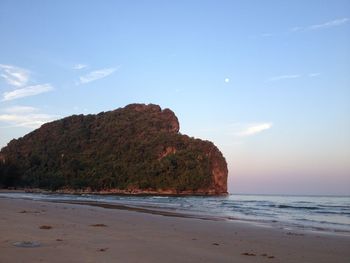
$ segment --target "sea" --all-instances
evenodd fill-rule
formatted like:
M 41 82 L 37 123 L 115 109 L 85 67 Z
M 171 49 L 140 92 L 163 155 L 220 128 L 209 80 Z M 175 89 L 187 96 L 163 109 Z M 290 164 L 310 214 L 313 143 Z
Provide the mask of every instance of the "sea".
M 210 220 L 225 220 L 229 222 L 240 221 L 268 227 L 280 228 L 288 230 L 311 231 L 322 233 L 346 235 L 350 235 L 350 196 L 301 196 L 279 195 L 244 195 L 232 194 L 225 196 L 210 197 L 206 196 L 146 196 L 124 195 L 62 194 L 27 193 L 11 192 L 10 193 L 2 192 L 0 198 L 7 198 L 26 199 L 42 201 L 90 203 L 115 205 L 116 207 L 120 206 L 145 212 L 161 212 L 158 214 L 200 218 Z

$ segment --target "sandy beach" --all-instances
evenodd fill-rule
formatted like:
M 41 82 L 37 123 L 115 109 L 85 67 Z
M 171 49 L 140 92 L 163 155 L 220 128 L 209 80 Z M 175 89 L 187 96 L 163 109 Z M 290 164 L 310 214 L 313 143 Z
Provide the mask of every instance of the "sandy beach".
M 293 231 L 257 226 L 249 223 L 220 221 L 176 217 L 117 209 L 110 209 L 96 206 L 0 198 L 0 263 L 15 262 L 239 262 L 347 262 L 350 258 L 350 237 L 346 236 Z M 19 247 L 15 245 L 27 245 L 32 242 L 38 247 Z M 24 241 L 28 243 L 19 243 Z

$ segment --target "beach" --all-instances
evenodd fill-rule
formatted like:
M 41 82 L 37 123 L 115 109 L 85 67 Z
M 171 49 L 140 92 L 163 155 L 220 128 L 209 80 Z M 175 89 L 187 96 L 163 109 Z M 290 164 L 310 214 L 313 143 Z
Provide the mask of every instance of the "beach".
M 0 198 L 0 262 L 133 262 L 311 262 L 348 262 L 350 255 L 349 247 L 350 243 L 350 237 L 342 235 L 293 231 L 260 226 L 239 221 L 208 220 L 167 215 L 147 213 L 123 209 L 112 209 L 84 204 L 76 204 Z M 20 247 L 33 244 L 37 247 Z

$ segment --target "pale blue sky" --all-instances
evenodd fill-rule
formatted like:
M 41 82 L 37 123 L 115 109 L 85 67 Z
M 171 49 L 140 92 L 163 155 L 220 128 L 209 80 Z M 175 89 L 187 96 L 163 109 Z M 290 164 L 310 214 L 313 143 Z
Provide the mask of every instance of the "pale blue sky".
M 113 109 L 135 102 L 152 103 L 173 109 L 180 121 L 181 132 L 196 137 L 212 140 L 223 151 L 229 166 L 229 191 L 239 193 L 334 194 L 350 194 L 350 1 L 118 1 L 0 1 L 0 147 L 4 146 L 13 138 L 22 136 L 47 121 L 78 113 L 96 113 Z

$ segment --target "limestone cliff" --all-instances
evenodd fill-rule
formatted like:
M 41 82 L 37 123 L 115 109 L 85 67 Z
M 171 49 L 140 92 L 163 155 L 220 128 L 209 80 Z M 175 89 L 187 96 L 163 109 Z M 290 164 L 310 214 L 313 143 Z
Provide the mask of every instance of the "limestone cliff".
M 78 191 L 108 193 L 195 194 L 223 194 L 227 192 L 227 164 L 221 153 L 213 143 L 188 137 L 179 133 L 179 123 L 177 118 L 171 110 L 167 109 L 162 110 L 158 105 L 133 104 L 108 112 L 102 112 L 96 115 L 75 115 L 49 123 L 19 139 L 13 140 L 0 151 L 0 187 L 21 187 L 49 189 L 64 192 Z

